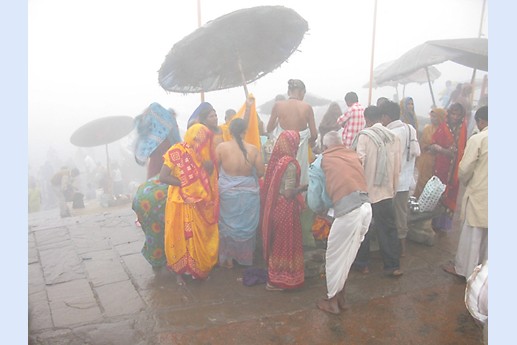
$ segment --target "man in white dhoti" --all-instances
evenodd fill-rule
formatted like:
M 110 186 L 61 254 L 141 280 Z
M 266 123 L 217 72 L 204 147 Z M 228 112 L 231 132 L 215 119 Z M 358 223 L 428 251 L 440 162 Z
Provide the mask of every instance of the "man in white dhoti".
M 301 169 L 300 185 L 308 185 L 309 148 L 315 145 L 318 133 L 315 123 L 314 114 L 312 106 L 303 101 L 306 91 L 304 83 L 298 79 L 290 79 L 288 82 L 288 99 L 276 101 L 271 112 L 271 115 L 266 129 L 273 137 L 276 140 L 282 131 L 287 130 L 295 130 L 299 132 L 300 136 L 300 142 L 296 158 L 300 165 Z
M 372 210 L 368 198 L 366 181 L 362 164 L 360 159 L 356 152 L 343 146 L 338 132 L 332 131 L 324 135 L 323 142 L 324 150 L 321 165 L 324 174 L 326 190 L 332 202 L 334 220 L 329 233 L 327 244 L 325 269 L 326 271 L 327 297 L 317 302 L 317 307 L 322 310 L 334 314 L 339 314 L 345 307 L 345 283 L 361 243 L 368 230 L 372 217 Z
M 465 185 L 465 192 L 462 200 L 461 215 L 463 226 L 459 241 L 454 263 L 447 264 L 443 268 L 446 272 L 468 278 L 472 273 L 474 268 L 488 259 L 488 105 L 478 109 L 475 114 L 475 121 L 480 132 L 471 136 L 468 141 L 462 158 L 459 165 L 458 177 L 461 183 Z

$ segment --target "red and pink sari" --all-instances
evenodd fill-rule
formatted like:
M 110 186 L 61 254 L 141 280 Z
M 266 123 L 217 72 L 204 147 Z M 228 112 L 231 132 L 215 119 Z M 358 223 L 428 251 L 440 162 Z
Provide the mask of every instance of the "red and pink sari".
M 453 130 L 448 126 L 447 120 L 441 123 L 433 135 L 432 142 L 448 149 L 452 148 L 456 151 L 456 155 L 452 158 L 443 154 L 436 154 L 435 162 L 434 173 L 446 185 L 446 189 L 442 196 L 442 204 L 453 213 L 456 208 L 456 201 L 459 188 L 458 171 L 459 163 L 463 155 L 466 144 L 467 136 L 467 127 L 466 118 L 464 118 L 461 124 Z
M 288 130 L 282 132 L 278 138 L 270 158 L 264 179 L 264 184 L 261 191 L 262 219 L 261 226 L 264 258 L 268 267 L 268 283 L 282 289 L 292 289 L 300 287 L 304 281 L 304 264 L 302 231 L 300 215 L 304 200 L 298 197 L 288 198 L 281 194 L 282 178 L 289 165 L 293 163 L 296 168 L 296 186 L 299 186 L 301 169 L 296 159 L 296 155 L 300 139 L 298 132 Z

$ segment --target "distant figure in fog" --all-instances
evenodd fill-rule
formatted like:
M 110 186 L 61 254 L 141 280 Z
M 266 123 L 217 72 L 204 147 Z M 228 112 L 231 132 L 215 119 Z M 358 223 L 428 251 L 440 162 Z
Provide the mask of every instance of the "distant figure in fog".
M 331 131 L 337 131 L 341 128 L 337 122 L 337 120 L 342 114 L 342 110 L 337 102 L 330 103 L 328 108 L 322 119 L 318 128 L 320 137 L 320 146 L 323 147 L 323 138 L 325 134 Z
M 412 97 L 406 97 L 400 101 L 400 120 L 405 123 L 412 125 L 413 127 L 416 130 L 417 134 L 419 129 L 418 126 L 418 121 L 417 116 L 415 112 L 414 102 Z
M 34 177 L 30 176 L 29 178 L 28 199 L 28 211 L 29 213 L 36 212 L 40 211 L 41 205 L 41 192 Z

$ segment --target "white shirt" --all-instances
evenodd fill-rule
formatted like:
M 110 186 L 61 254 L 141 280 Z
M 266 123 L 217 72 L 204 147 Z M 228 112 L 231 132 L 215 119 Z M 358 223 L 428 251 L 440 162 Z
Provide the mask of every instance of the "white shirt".
M 386 127 L 394 132 L 400 140 L 400 149 L 401 153 L 400 160 L 401 168 L 400 166 L 399 184 L 398 182 L 397 192 L 404 192 L 409 190 L 414 178 L 415 161 L 417 156 L 421 153 L 416 131 L 412 125 L 404 123 L 400 120 L 395 120 L 387 125 Z

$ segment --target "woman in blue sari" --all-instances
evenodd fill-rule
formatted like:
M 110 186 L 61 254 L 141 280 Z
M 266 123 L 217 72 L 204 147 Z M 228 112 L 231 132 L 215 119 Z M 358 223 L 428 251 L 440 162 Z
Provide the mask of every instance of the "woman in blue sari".
M 230 125 L 231 140 L 219 144 L 216 148 L 216 154 L 219 165 L 219 186 L 220 206 L 219 229 L 219 265 L 228 268 L 232 268 L 234 259 L 238 264 L 248 266 L 252 265 L 256 239 L 256 231 L 258 226 L 260 213 L 260 199 L 258 178 L 264 174 L 264 167 L 262 156 L 256 146 L 247 143 L 243 140 L 246 130 L 246 123 L 243 119 L 237 118 L 232 121 Z

